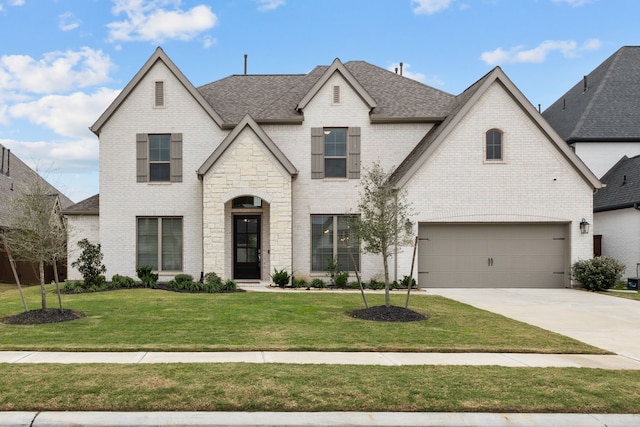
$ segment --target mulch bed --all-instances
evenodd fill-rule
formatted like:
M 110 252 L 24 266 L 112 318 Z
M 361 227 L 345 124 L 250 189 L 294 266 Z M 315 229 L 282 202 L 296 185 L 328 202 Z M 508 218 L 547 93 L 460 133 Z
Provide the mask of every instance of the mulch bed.
M 3 320 L 5 324 L 22 325 L 28 325 L 63 322 L 70 321 L 85 317 L 84 313 L 73 310 L 64 309 L 64 310 L 50 308 L 48 309 L 30 310 L 16 315 L 5 317 Z
M 430 316 L 419 313 L 412 310 L 396 306 L 376 306 L 350 312 L 348 315 L 354 318 L 365 320 L 392 322 L 410 322 L 427 320 Z

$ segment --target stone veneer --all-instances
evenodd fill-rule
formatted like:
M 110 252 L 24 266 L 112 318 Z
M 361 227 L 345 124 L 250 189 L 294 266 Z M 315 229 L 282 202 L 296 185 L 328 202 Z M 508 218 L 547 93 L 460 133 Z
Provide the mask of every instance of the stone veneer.
M 233 277 L 232 265 L 233 257 L 224 254 L 233 255 L 232 212 L 228 207 L 234 198 L 245 195 L 259 197 L 268 204 L 261 212 L 263 216 L 263 251 L 262 279 L 268 279 L 268 272 L 274 269 L 291 268 L 292 250 L 292 203 L 291 194 L 292 178 L 267 149 L 254 132 L 247 127 L 203 177 L 203 266 L 205 272 L 213 271 L 224 277 Z

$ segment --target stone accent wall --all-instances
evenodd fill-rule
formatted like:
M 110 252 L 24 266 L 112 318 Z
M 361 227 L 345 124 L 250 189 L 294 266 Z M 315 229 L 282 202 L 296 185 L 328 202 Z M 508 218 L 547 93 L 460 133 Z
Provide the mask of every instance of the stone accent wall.
M 263 261 L 262 271 L 264 280 L 269 280 L 268 272 L 275 268 L 291 270 L 292 238 L 292 220 L 291 177 L 268 150 L 252 130 L 246 128 L 212 167 L 203 178 L 203 246 L 204 268 L 206 272 L 213 271 L 224 277 L 232 277 L 233 228 L 229 206 L 233 198 L 245 195 L 261 197 L 268 205 L 262 212 L 263 237 L 262 244 Z

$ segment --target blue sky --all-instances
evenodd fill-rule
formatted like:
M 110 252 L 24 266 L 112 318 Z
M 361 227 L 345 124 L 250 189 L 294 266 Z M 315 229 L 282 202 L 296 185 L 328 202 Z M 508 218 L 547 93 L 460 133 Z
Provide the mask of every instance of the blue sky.
M 233 74 L 242 74 L 247 53 L 249 74 L 304 74 L 318 65 L 328 65 L 337 57 L 343 61 L 362 60 L 393 71 L 402 61 L 404 75 L 452 94 L 458 94 L 499 64 L 529 100 L 543 110 L 620 47 L 640 44 L 640 2 L 636 0 L 207 0 L 0 0 L 0 142 L 77 202 L 98 192 L 98 139 L 88 129 L 159 45 L 196 87 Z

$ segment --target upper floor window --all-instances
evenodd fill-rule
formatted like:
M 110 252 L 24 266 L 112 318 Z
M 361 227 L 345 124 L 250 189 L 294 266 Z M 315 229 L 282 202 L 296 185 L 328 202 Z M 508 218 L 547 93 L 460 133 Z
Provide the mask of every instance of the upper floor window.
M 312 173 L 311 177 L 314 179 L 325 178 L 345 178 L 356 179 L 360 177 L 360 127 L 347 128 L 327 127 L 325 128 L 312 128 L 312 139 L 311 143 L 312 149 Z
M 157 107 L 164 107 L 165 105 L 165 91 L 164 82 L 162 81 L 156 81 L 155 84 L 155 91 L 154 106 Z
M 325 128 L 323 132 L 324 134 L 324 150 L 325 176 L 330 178 L 337 177 L 346 178 L 347 174 L 347 153 L 346 128 Z
M 485 135 L 486 140 L 485 147 L 485 161 L 503 161 L 503 132 L 498 129 L 492 129 L 487 131 Z
M 162 134 L 160 135 L 149 135 L 149 181 L 153 182 L 164 181 L 166 182 L 170 181 L 171 160 L 170 155 L 170 135 L 166 134 Z
M 182 182 L 182 133 L 162 134 L 151 134 L 141 133 L 136 135 L 136 160 L 137 182 Z

